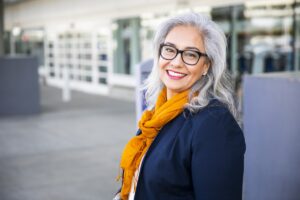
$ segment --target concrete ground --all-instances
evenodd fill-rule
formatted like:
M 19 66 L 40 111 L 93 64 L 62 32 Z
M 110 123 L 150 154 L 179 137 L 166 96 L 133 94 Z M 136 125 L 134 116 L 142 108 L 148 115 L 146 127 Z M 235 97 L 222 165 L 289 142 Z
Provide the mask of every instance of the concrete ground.
M 115 181 L 117 175 L 121 152 L 128 139 L 134 135 L 136 131 L 134 103 L 101 96 L 90 95 L 72 91 L 72 101 L 68 103 L 61 102 L 61 90 L 49 87 L 41 87 L 41 113 L 34 116 L 0 117 L 0 200 L 110 200 L 121 184 Z

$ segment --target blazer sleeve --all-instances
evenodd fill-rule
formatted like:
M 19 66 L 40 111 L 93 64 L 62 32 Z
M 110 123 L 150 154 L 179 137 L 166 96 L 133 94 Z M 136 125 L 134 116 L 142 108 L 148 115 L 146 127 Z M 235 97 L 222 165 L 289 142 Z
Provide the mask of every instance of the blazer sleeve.
M 244 165 L 245 141 L 242 131 L 230 112 L 228 110 L 224 112 L 215 112 L 207 117 L 197 126 L 193 126 L 192 147 L 192 151 L 191 172 L 194 192 L 196 200 L 242 200 L 242 189 Z

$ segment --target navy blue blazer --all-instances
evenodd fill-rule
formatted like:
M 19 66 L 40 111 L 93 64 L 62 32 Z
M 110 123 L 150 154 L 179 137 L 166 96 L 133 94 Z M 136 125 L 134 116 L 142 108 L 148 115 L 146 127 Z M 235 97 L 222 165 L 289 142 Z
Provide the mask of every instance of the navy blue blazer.
M 245 140 L 241 129 L 227 108 L 214 99 L 210 104 L 196 114 L 191 114 L 186 110 L 162 128 L 150 147 L 143 160 L 141 168 L 135 195 L 135 200 L 242 200 L 242 194 L 243 173 L 244 165 Z

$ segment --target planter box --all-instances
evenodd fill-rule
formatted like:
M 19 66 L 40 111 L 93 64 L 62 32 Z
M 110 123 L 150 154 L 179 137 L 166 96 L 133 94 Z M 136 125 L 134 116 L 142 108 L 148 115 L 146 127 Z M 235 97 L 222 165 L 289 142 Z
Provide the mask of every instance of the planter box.
M 37 58 L 33 57 L 23 57 L 20 56 L 16 57 L 1 57 L 0 60 L 0 116 L 26 114 L 30 114 L 39 113 L 40 109 L 40 100 L 38 78 L 38 63 Z
M 244 200 L 296 200 L 300 198 L 300 173 L 299 173 L 300 159 L 300 73 L 276 73 L 252 76 L 246 76 L 244 80 L 244 130 L 247 147 L 245 159 L 244 188 Z

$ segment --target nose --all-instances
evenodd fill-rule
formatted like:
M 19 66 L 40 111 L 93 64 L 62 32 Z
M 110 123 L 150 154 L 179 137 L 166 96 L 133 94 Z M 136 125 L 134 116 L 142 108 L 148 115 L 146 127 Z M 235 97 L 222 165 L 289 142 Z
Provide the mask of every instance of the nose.
M 178 53 L 174 59 L 172 60 L 170 61 L 172 62 L 170 62 L 173 66 L 178 67 L 182 66 L 184 63 L 182 59 L 181 53 Z

